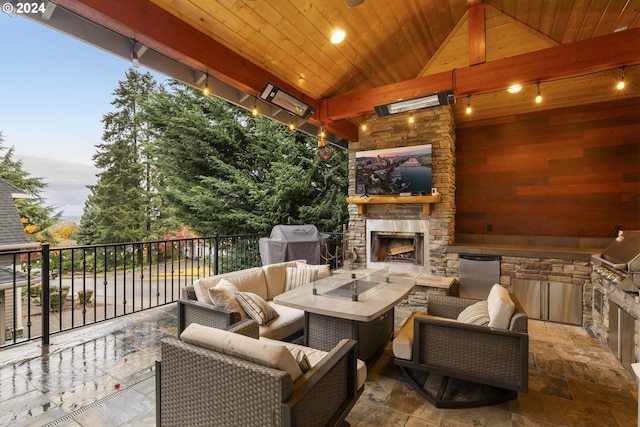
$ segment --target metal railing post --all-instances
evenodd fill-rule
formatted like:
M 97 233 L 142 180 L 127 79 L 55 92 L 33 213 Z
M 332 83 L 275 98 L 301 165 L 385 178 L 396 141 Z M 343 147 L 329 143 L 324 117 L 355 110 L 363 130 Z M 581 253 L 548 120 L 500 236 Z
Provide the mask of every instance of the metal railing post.
M 219 243 L 219 234 L 215 232 L 214 237 L 214 250 L 213 257 L 214 271 L 214 275 L 217 275 L 218 273 L 219 268 L 218 263 Z
M 49 253 L 50 243 L 42 243 L 42 263 L 41 274 L 42 286 L 41 291 L 42 293 L 41 297 L 42 316 L 42 346 L 49 346 L 50 336 L 49 313 L 50 300 L 50 285 L 49 280 L 50 274 Z

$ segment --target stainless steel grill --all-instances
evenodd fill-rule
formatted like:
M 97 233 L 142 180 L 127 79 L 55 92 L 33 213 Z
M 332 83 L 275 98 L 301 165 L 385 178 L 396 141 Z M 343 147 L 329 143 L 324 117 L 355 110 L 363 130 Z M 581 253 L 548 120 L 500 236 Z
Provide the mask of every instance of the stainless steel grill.
M 603 250 L 601 254 L 592 257 L 593 271 L 614 284 L 621 289 L 627 292 L 640 292 L 640 230 L 632 230 L 623 232 Z

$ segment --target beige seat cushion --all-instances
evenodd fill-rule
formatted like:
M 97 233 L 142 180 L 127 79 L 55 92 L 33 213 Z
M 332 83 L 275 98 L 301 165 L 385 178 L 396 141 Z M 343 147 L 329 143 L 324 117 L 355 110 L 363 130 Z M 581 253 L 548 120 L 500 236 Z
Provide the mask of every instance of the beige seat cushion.
M 416 315 L 424 317 L 428 315 L 424 312 L 416 311 L 411 313 L 398 333 L 393 340 L 392 347 L 394 356 L 401 359 L 410 360 L 412 359 L 412 350 L 414 331 L 414 319 Z
M 207 277 L 194 281 L 193 288 L 195 294 L 198 301 L 205 304 L 213 305 L 208 293 L 208 289 L 217 285 L 220 280 L 225 279 L 237 286 L 239 291 L 247 291 L 256 293 L 264 298 L 266 294 L 266 286 L 261 266 L 253 268 L 217 275 Z M 255 288 L 258 289 L 262 288 L 264 290 L 260 292 L 244 288 L 252 282 L 250 281 L 255 281 Z M 237 284 L 241 283 L 242 287 Z M 244 278 L 240 276 L 246 276 Z
M 192 323 L 182 333 L 180 337 L 184 342 L 211 350 L 264 366 L 289 373 L 294 381 L 301 376 L 302 372 L 290 350 L 278 341 L 256 339 L 220 329 Z
M 306 355 L 311 365 L 312 369 L 321 362 L 328 353 L 328 352 L 308 347 L 287 342 L 282 343 L 291 351 L 298 349 L 302 350 Z M 357 387 L 358 389 L 365 384 L 367 377 L 367 368 L 365 362 L 359 359 L 357 361 Z M 260 337 L 260 341 L 275 341 L 267 338 Z
M 267 324 L 259 327 L 260 331 L 260 336 L 277 340 L 283 340 L 304 328 L 304 311 L 298 309 L 275 304 L 271 301 L 266 302 L 278 312 L 279 316 Z
M 515 309 L 515 303 L 512 301 L 506 288 L 498 284 L 494 284 L 491 289 L 487 299 L 487 305 L 489 317 L 489 327 L 494 327 L 504 329 L 508 329 L 510 321 Z

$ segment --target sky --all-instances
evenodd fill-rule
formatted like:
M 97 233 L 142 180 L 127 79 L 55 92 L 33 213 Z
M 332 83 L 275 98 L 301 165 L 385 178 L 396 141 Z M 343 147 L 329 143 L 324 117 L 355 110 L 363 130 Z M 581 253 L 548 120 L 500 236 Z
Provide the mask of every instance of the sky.
M 47 204 L 63 212 L 63 217 L 80 217 L 89 191 L 86 186 L 96 184 L 98 170 L 93 165 L 93 156 L 96 152 L 95 146 L 101 143 L 103 128 L 102 119 L 105 114 L 115 111 L 112 105 L 114 91 L 131 66 L 131 62 L 21 16 L 12 17 L 0 11 L 0 131 L 3 135 L 5 148 L 14 147 L 14 160 L 22 160 L 23 168 L 33 177 L 39 177 L 49 186 L 42 192 Z M 158 82 L 163 83 L 168 79 L 159 73 L 151 72 Z M 152 71 L 140 66 L 140 72 Z

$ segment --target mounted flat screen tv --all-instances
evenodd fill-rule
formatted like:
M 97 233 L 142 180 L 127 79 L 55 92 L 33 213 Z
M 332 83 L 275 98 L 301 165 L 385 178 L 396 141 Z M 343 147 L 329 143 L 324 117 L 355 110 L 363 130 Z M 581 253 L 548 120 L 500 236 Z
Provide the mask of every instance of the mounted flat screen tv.
M 393 148 L 356 152 L 356 193 L 361 195 L 410 194 L 418 195 L 425 194 L 431 194 L 432 182 L 432 144 Z

